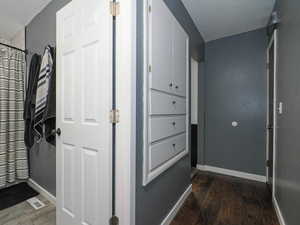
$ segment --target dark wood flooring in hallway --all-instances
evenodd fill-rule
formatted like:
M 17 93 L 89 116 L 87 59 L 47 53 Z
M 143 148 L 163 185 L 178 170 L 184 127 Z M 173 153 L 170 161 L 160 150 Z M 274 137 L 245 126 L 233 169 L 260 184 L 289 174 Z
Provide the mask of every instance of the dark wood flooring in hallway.
M 193 179 L 193 191 L 175 218 L 171 225 L 279 225 L 272 203 L 271 194 L 265 184 L 227 176 L 218 175 L 206 172 L 202 172 L 198 171 L 196 175 Z

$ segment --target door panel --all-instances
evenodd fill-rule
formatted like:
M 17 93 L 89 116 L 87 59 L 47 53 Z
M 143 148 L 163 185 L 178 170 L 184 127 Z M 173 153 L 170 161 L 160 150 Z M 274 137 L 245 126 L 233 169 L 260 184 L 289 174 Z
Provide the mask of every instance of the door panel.
M 99 197 L 99 193 L 98 176 L 99 171 L 95 170 L 99 164 L 98 158 L 99 158 L 97 149 L 92 149 L 84 148 L 80 151 L 82 151 L 82 180 L 83 178 L 82 185 L 83 183 L 82 190 L 82 204 L 84 209 L 83 212 L 83 216 L 82 221 L 86 224 L 97 224 L 97 214 Z
M 151 34 L 149 42 L 150 42 L 149 53 L 150 53 L 149 60 L 153 62 L 149 64 L 152 65 L 152 70 L 151 74 L 150 87 L 154 89 L 172 93 L 173 89 L 172 72 L 172 40 L 171 36 L 172 32 L 172 22 L 173 24 L 172 16 L 170 12 L 164 2 L 160 0 L 152 0 L 152 13 L 150 14 L 149 25 L 150 32 Z
M 57 127 L 61 129 L 61 136 L 57 136 L 57 224 L 62 225 L 107 225 L 111 215 L 111 172 L 112 160 L 111 156 L 112 128 L 109 122 L 109 114 L 112 104 L 112 61 L 112 18 L 109 12 L 109 1 L 101 0 L 74 0 L 57 13 Z

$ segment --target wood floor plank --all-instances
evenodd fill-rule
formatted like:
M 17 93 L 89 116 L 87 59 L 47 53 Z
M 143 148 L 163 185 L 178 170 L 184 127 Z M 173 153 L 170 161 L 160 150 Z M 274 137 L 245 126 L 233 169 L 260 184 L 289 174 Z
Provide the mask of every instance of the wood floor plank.
M 203 225 L 201 224 L 210 225 L 214 225 L 217 219 L 219 212 L 221 208 L 221 201 L 223 196 L 224 190 L 223 192 L 224 184 L 222 180 L 214 180 L 211 185 L 202 203 L 200 203 L 201 207 L 198 220 L 197 225 Z M 220 199 L 216 202 L 215 199 Z
M 232 177 L 219 175 L 211 173 L 198 171 L 193 180 L 193 191 L 175 218 L 171 225 L 279 225 L 279 223 L 274 209 L 272 203 L 271 194 L 268 190 L 265 184 Z

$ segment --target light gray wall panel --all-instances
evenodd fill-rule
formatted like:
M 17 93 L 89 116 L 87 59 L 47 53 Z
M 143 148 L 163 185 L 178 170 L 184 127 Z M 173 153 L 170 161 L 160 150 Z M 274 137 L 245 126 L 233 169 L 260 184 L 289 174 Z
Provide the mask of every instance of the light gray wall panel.
M 205 62 L 201 62 L 200 64 L 199 62 L 199 67 L 198 72 L 199 70 L 198 85 L 198 144 L 198 158 L 198 162 L 196 163 L 203 165 L 205 162 L 205 129 L 206 123 L 205 118 L 206 108 L 206 104 L 205 100 L 206 100 L 205 77 L 206 77 L 205 72 Z

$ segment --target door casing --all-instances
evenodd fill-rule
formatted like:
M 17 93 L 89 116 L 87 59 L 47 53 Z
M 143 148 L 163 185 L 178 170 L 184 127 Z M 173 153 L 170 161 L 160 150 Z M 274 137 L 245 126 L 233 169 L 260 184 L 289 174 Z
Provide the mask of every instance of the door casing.
M 273 172 L 272 189 L 273 197 L 275 194 L 275 190 L 276 184 L 275 186 L 276 174 L 276 155 L 277 133 L 277 113 L 278 109 L 277 104 L 277 73 L 278 69 L 277 68 L 278 56 L 277 52 L 278 46 L 278 31 L 276 28 L 273 33 L 272 37 L 269 43 L 266 54 L 267 54 L 267 64 L 268 66 L 270 60 L 269 57 L 269 52 L 273 44 L 274 44 L 274 69 L 273 67 L 274 75 L 274 81 L 273 85 L 274 89 L 273 96 L 274 96 L 273 101 Z M 267 66 L 267 110 L 266 131 L 266 160 L 269 160 L 269 133 L 268 129 L 269 113 L 269 69 Z M 266 162 L 266 174 L 267 182 L 269 182 L 269 177 L 268 166 Z

